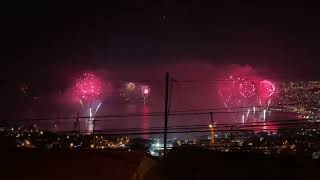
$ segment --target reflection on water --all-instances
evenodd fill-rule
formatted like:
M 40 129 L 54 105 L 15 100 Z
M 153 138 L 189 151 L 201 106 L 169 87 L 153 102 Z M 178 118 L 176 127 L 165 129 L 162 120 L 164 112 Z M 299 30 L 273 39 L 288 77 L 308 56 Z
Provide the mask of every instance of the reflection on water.
M 142 119 L 142 127 L 145 131 L 146 133 L 146 129 L 147 131 L 150 127 L 150 116 L 143 116 Z M 149 107 L 145 104 L 144 103 L 143 110 L 143 114 L 148 114 L 150 111 Z M 148 139 L 149 138 L 149 134 L 144 134 L 143 137 L 144 139 Z
M 94 123 L 95 120 L 86 120 L 87 132 L 88 133 L 92 133 L 94 129 L 94 125 L 95 121 Z
M 94 130 L 107 131 L 110 133 L 126 133 L 137 132 L 135 131 L 125 131 L 129 129 L 139 129 L 140 135 L 135 135 L 146 139 L 151 138 L 158 138 L 162 136 L 161 134 L 141 134 L 145 132 L 155 131 L 150 128 L 163 127 L 163 116 L 130 116 L 128 117 L 95 118 L 94 122 L 87 119 L 81 119 L 77 123 L 77 119 L 59 120 L 54 120 L 46 122 L 36 122 L 37 126 L 41 129 L 55 131 L 53 132 L 66 131 L 79 131 L 90 133 Z M 243 121 L 243 114 L 213 114 L 213 120 L 217 125 L 217 130 L 220 123 L 225 125 L 224 131 L 238 129 L 251 130 L 255 132 L 259 132 L 263 131 L 270 132 L 277 132 L 279 128 L 284 126 L 279 127 L 279 122 L 283 121 L 284 124 L 286 120 L 295 120 L 299 119 L 296 114 L 292 113 L 274 112 L 269 112 L 265 113 L 266 117 L 266 120 L 261 119 L 261 114 L 257 112 L 251 111 L 250 113 L 246 113 Z M 203 126 L 207 128 L 201 130 L 208 130 L 208 125 L 211 124 L 210 113 L 204 114 L 176 116 L 170 115 L 168 123 L 169 131 L 177 131 L 172 129 L 172 127 L 192 127 Z M 121 114 L 136 114 L 140 112 L 139 114 L 148 114 L 155 111 L 147 104 L 127 104 L 124 108 L 126 113 L 118 113 Z M 182 133 L 168 134 L 168 138 L 187 138 L 187 136 L 192 137 L 205 135 L 209 135 L 210 132 L 188 132 L 188 129 L 181 129 Z M 280 121 L 276 123 L 273 121 Z

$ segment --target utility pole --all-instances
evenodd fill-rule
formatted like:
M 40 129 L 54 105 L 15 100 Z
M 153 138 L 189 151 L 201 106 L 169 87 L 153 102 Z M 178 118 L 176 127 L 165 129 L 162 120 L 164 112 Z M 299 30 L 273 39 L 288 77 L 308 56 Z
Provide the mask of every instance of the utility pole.
M 214 135 L 215 137 L 214 132 L 215 125 L 213 119 L 213 114 L 214 113 L 210 112 L 211 124 L 209 126 L 211 134 L 211 145 L 214 145 L 215 141 L 214 140 Z
M 213 114 L 214 113 L 210 112 L 211 123 L 213 126 L 214 123 L 213 118 Z
M 96 140 L 95 127 L 95 120 L 94 119 L 92 120 L 93 126 L 93 132 L 92 130 L 93 138 L 93 143 L 95 149 L 96 146 Z
M 77 112 L 76 123 L 76 127 L 78 131 L 78 135 L 80 135 L 80 125 L 79 116 L 79 112 Z
M 167 154 L 167 133 L 168 117 L 168 105 L 169 89 L 169 74 L 167 71 L 166 76 L 166 81 L 165 85 L 166 83 L 165 92 L 165 114 L 164 131 L 164 158 L 166 158 Z

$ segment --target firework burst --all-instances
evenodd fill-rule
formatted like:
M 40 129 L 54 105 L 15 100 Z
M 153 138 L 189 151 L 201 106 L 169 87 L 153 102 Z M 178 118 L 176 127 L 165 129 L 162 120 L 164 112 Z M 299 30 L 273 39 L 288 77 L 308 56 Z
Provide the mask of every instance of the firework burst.
M 266 120 L 266 113 L 269 108 L 276 93 L 276 87 L 271 81 L 267 80 L 263 80 L 259 77 L 250 75 L 235 73 L 237 74 L 232 74 L 226 78 L 224 83 L 221 84 L 218 88 L 218 92 L 222 100 L 224 105 L 229 112 L 231 108 L 241 108 L 242 113 L 236 113 L 232 115 L 234 120 L 239 120 L 244 123 L 248 120 L 256 119 L 256 111 L 262 111 L 262 114 L 257 114 L 258 118 L 262 120 L 262 121 Z
M 254 96 L 256 92 L 255 84 L 251 81 L 246 80 L 246 81 L 240 83 L 239 86 L 239 91 L 242 96 L 246 98 L 248 98 Z
M 101 86 L 101 81 L 93 74 L 88 73 L 84 73 L 76 82 L 75 89 L 74 88 L 75 98 L 77 102 L 81 100 L 82 102 L 85 101 L 92 101 L 98 98 L 101 94 L 102 87 Z
M 259 90 L 260 94 L 261 97 L 264 98 L 268 98 L 272 96 L 274 94 L 275 90 L 275 85 L 269 81 L 268 80 L 264 80 L 260 82 Z
M 86 121 L 87 127 L 87 129 L 90 133 L 93 129 L 93 124 L 94 118 L 96 114 L 100 108 L 102 104 L 101 99 L 102 101 L 102 83 L 100 79 L 93 74 L 91 73 L 83 73 L 76 81 L 76 82 L 74 86 L 74 98 L 75 102 L 80 103 L 81 107 L 82 107 L 83 113 L 89 117 Z

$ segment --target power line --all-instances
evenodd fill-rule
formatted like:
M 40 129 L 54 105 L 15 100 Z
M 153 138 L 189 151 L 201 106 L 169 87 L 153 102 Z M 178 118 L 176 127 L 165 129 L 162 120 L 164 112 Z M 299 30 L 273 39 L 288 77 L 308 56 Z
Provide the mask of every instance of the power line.
M 264 106 L 251 106 L 249 107 L 230 107 L 228 108 L 224 107 L 216 108 L 198 109 L 180 110 L 174 111 L 170 111 L 172 112 L 168 115 L 193 115 L 208 114 L 211 112 L 214 114 L 220 114 L 227 113 L 225 114 L 236 113 L 242 113 L 247 111 L 221 111 L 221 110 L 242 109 L 246 109 L 259 108 Z M 93 118 L 97 119 L 100 118 L 124 118 L 131 117 L 152 116 L 163 116 L 163 112 L 152 112 L 150 113 L 127 114 L 114 114 L 104 115 L 94 116 Z M 60 117 L 40 118 L 24 118 L 16 120 L 10 119 L 10 121 L 35 121 L 56 120 L 62 120 L 75 119 L 78 117 L 76 116 L 72 116 L 70 117 Z M 86 119 L 90 117 L 88 116 L 81 116 L 77 118 L 84 119 Z M 277 107 L 283 105 L 278 103 L 278 106 L 271 106 L 268 108 L 272 108 Z M 300 103 L 291 103 L 289 104 L 283 104 L 284 105 L 295 105 Z M 279 113 L 288 113 L 288 111 L 282 111 L 284 112 L 276 111 Z M 255 111 L 258 112 L 263 112 L 261 111 Z M 201 112 L 201 111 L 205 111 L 206 112 Z M 6 120 L 1 120 L 4 121 Z
M 121 133 L 110 133 L 102 131 L 97 130 L 96 132 L 104 135 L 113 136 L 120 136 L 139 135 L 145 135 L 150 134 L 148 135 L 155 134 L 163 134 L 163 131 L 158 131 L 140 132 Z M 186 130 L 184 131 L 169 131 L 166 133 L 171 134 L 175 134 L 192 133 L 209 133 L 212 131 L 210 130 Z M 257 129 L 260 131 L 275 131 L 294 130 L 299 129 L 302 127 L 287 127 L 283 128 L 271 128 Z M 227 129 L 223 130 L 215 130 L 215 132 L 253 132 L 256 130 L 250 129 Z M 303 129 L 312 129 L 315 127 L 307 127 Z M 64 131 L 67 132 L 75 132 L 73 131 Z
M 232 130 L 265 130 L 269 128 L 272 128 L 276 125 L 271 125 L 266 124 L 268 125 L 260 125 L 244 126 L 236 127 L 232 126 L 228 127 L 215 127 L 215 131 L 218 130 L 223 130 L 227 131 Z M 105 132 L 138 132 L 155 131 L 163 131 L 164 128 L 149 128 L 147 129 L 106 129 L 108 130 L 102 129 L 96 131 Z M 277 124 L 275 129 L 281 129 L 285 127 L 288 128 L 315 128 L 319 127 L 320 124 L 319 123 L 315 124 L 305 123 L 302 123 L 298 124 Z M 169 127 L 171 128 L 168 127 L 168 130 L 204 130 L 202 129 L 206 130 L 210 128 L 207 126 L 199 127 L 195 127 L 191 126 L 189 127 L 173 128 Z
M 246 124 L 232 123 L 234 124 L 216 124 L 215 131 L 222 130 L 228 131 L 232 130 L 251 130 L 249 131 L 257 130 L 261 130 L 266 131 L 272 127 L 276 126 L 275 130 L 282 129 L 285 127 L 288 128 L 309 128 L 313 127 L 314 128 L 318 128 L 320 123 L 318 122 L 297 122 L 297 120 L 283 120 L 281 121 L 277 121 L 277 123 L 268 123 L 268 122 L 263 124 L 255 122 L 250 123 Z M 150 131 L 163 131 L 163 127 L 151 127 L 149 128 L 130 128 L 124 129 L 126 128 L 118 129 L 105 129 L 95 130 L 95 132 L 111 133 L 118 132 L 127 132 L 142 133 Z M 191 131 L 198 130 L 206 130 L 208 129 L 208 125 L 190 125 L 188 126 L 170 126 L 169 125 L 168 130 L 180 130 L 179 132 L 183 133 L 185 131 L 180 131 L 183 130 L 193 130 Z M 64 131 L 60 131 L 58 132 L 62 132 Z

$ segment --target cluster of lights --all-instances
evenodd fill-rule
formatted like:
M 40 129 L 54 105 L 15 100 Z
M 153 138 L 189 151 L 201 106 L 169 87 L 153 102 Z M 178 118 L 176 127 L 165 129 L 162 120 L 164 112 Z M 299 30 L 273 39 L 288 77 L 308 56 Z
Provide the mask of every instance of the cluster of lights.
M 17 128 L 12 128 L 5 130 L 5 135 L 8 136 L 16 137 L 17 143 L 17 147 L 30 148 L 34 148 L 38 147 L 36 146 L 32 143 L 35 137 L 36 141 L 40 136 L 46 138 L 52 138 L 52 144 L 46 148 L 52 148 L 52 147 L 57 145 L 58 142 L 60 148 L 63 147 L 67 147 L 71 149 L 77 148 L 80 147 L 84 147 L 81 140 L 81 143 L 72 141 L 71 140 L 79 139 L 80 135 L 76 135 L 78 137 L 76 138 L 74 137 L 75 135 L 68 135 L 57 137 L 53 136 L 52 137 L 50 133 L 45 133 L 44 131 L 37 129 L 23 129 L 22 126 Z M 109 148 L 115 149 L 122 148 L 120 149 L 126 148 L 129 142 L 130 141 L 128 137 L 123 138 L 119 138 L 115 141 L 113 141 L 105 140 L 103 136 L 96 136 L 94 137 L 98 140 L 97 143 L 91 144 L 89 144 L 89 148 L 100 149 L 107 149 L 105 148 L 111 149 Z
M 320 98 L 319 93 L 320 95 L 320 81 L 292 81 L 290 82 L 282 83 L 278 86 L 280 87 L 279 92 L 279 104 L 282 104 L 281 107 L 285 111 L 292 111 L 298 113 L 300 118 L 313 119 L 314 117 L 314 119 L 318 118 L 320 114 L 319 113 L 320 105 L 319 107 Z

